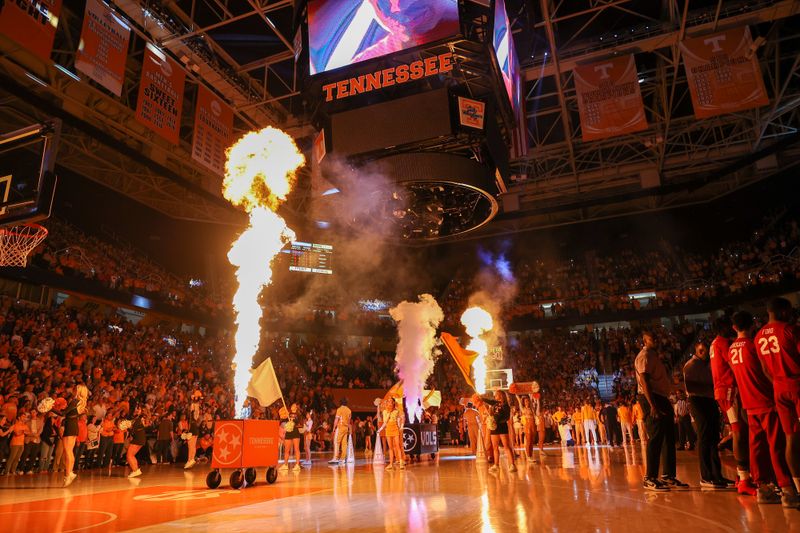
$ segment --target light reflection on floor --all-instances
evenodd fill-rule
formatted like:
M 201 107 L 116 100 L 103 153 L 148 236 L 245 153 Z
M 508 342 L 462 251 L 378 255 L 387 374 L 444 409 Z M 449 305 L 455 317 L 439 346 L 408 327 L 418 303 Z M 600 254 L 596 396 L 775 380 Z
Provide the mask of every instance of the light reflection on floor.
M 282 473 L 274 486 L 263 483 L 263 470 L 259 472 L 260 482 L 250 488 L 232 491 L 227 485 L 227 471 L 221 488 L 209 491 L 204 482 L 207 469 L 198 468 L 189 472 L 166 466 L 149 467 L 140 479 L 129 481 L 121 468 L 110 477 L 86 472 L 68 489 L 59 488 L 55 476 L 0 477 L 0 520 L 6 531 L 193 531 L 310 531 L 331 532 L 344 530 L 447 533 L 523 531 L 636 531 L 681 533 L 693 531 L 800 531 L 800 511 L 757 505 L 753 498 L 737 496 L 734 492 L 704 492 L 699 489 L 665 494 L 646 493 L 641 489 L 642 450 L 638 447 L 621 449 L 597 448 L 570 450 L 551 448 L 539 464 L 523 464 L 517 473 L 509 473 L 505 467 L 496 475 L 460 450 L 447 450 L 436 460 L 411 465 L 404 471 L 386 471 L 362 459 L 346 467 L 329 467 L 321 455 L 312 468 L 296 473 Z M 679 452 L 679 476 L 696 486 L 698 481 L 695 453 Z

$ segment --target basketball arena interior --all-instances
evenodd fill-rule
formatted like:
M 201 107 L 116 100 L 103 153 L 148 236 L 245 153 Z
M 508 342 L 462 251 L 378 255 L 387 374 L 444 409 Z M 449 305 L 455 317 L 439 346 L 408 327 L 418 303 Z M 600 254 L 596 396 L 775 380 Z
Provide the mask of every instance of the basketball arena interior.
M 11 532 L 213 531 L 570 532 L 800 532 L 800 142 L 800 0 L 8 0 L 0 2 L 0 525 Z

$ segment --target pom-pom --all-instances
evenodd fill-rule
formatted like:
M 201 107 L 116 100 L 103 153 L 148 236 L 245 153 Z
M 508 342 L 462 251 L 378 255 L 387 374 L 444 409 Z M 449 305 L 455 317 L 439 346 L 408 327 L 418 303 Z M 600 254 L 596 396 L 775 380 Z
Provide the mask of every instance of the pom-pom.
M 183 440 L 190 440 L 193 436 L 193 434 L 189 432 L 183 432 L 180 437 Z
M 66 409 L 67 405 L 67 401 L 64 398 L 60 397 L 56 399 L 54 403 L 53 408 L 60 411 Z
M 51 411 L 55 404 L 55 400 L 51 397 L 47 397 L 43 399 L 38 403 L 37 410 L 41 413 L 47 413 Z
M 118 422 L 118 427 L 121 431 L 125 431 L 129 429 L 132 425 L 132 422 L 129 420 L 123 419 Z

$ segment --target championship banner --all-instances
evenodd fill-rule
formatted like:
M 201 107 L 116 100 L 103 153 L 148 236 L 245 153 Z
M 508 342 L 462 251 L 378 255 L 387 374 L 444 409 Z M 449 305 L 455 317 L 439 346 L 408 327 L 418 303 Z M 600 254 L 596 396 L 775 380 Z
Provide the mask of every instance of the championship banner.
M 226 158 L 225 152 L 232 142 L 234 117 L 233 110 L 205 86 L 199 84 L 195 116 L 192 157 L 204 166 L 219 175 L 224 175 L 224 167 Z
M 136 119 L 143 124 L 172 143 L 177 145 L 179 141 L 180 120 L 184 89 L 185 73 L 175 62 L 160 51 L 148 44 L 146 48 L 137 102 Z
M 130 28 L 105 5 L 98 0 L 87 0 L 80 42 L 75 61 L 75 68 L 82 72 L 117 96 L 121 95 L 124 78 L 126 62 L 130 38 Z
M 634 56 L 628 55 L 588 65 L 577 66 L 573 72 L 576 86 L 583 141 L 591 141 L 641 131 L 648 127 L 641 95 Z
M 752 47 L 752 40 L 750 28 L 746 26 L 711 35 L 685 40 L 680 44 L 695 115 L 698 119 L 745 110 L 769 104 L 769 102 L 756 54 Z
M 49 62 L 61 10 L 62 0 L 28 0 L 24 2 L 15 0 L 0 1 L 0 33 L 15 41 L 43 60 Z
M 458 98 L 459 124 L 466 127 L 483 130 L 485 115 L 485 103 L 481 101 L 471 99 L 459 96 Z

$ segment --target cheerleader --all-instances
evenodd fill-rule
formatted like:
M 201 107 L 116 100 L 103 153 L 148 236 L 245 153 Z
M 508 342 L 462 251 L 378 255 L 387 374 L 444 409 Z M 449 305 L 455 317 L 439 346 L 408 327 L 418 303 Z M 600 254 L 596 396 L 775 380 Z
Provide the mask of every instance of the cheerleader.
M 197 409 L 192 408 L 190 410 L 186 436 L 186 440 L 188 449 L 187 456 L 187 462 L 184 466 L 184 469 L 189 469 L 196 465 L 196 459 L 197 441 L 200 429 L 199 428 L 199 421 L 200 417 L 199 408 Z
M 308 467 L 312 464 L 311 459 L 311 446 L 313 438 L 313 411 L 309 411 L 306 416 L 303 426 L 302 431 L 304 438 L 304 443 L 306 455 L 306 459 L 305 463 Z
M 536 419 L 531 404 L 530 396 L 517 396 L 517 399 L 520 405 L 521 419 L 521 423 L 523 427 L 524 435 L 524 444 L 526 457 L 528 461 L 533 461 L 533 436 Z
M 302 418 L 300 414 L 299 407 L 296 403 L 292 403 L 288 412 L 283 409 L 281 413 L 281 420 L 285 422 L 285 427 L 286 433 L 284 439 L 284 463 L 280 468 L 281 471 L 288 471 L 289 458 L 293 448 L 295 457 L 295 463 L 293 471 L 298 473 L 301 469 L 300 464 L 300 442 L 301 434 L 300 430 L 302 426 L 301 422 Z
M 127 478 L 134 478 L 142 475 L 136 456 L 139 451 L 146 443 L 146 427 L 148 423 L 146 416 L 141 407 L 137 405 L 134 409 L 133 413 L 134 417 L 131 423 L 130 429 L 131 433 L 131 440 L 126 454 L 127 462 L 131 471 Z
M 401 432 L 404 425 L 404 416 L 402 411 L 398 409 L 394 398 L 388 398 L 385 403 L 385 407 L 383 413 L 383 426 L 388 444 L 389 456 L 389 464 L 385 470 L 393 470 L 395 461 L 399 461 L 399 467 L 401 470 L 405 469 L 404 453 L 401 443 Z
M 63 432 L 63 443 L 66 460 L 64 486 L 67 487 L 74 481 L 77 476 L 73 471 L 75 463 L 74 449 L 78 433 L 78 416 L 86 412 L 88 393 L 88 389 L 84 384 L 78 384 L 75 389 L 75 396 L 67 405 L 63 412 L 64 419 Z

